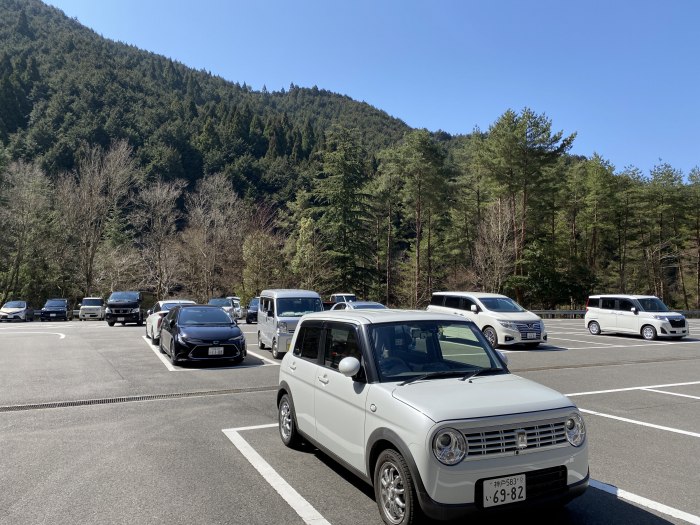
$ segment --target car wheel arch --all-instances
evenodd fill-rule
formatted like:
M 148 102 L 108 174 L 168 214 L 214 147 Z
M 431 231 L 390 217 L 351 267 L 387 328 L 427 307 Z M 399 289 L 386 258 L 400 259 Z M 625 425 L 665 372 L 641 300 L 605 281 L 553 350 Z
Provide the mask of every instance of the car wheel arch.
M 407 464 L 416 485 L 416 491 L 420 494 L 426 493 L 419 471 L 409 448 L 401 438 L 394 431 L 387 428 L 380 428 L 373 431 L 369 437 L 366 444 L 366 469 L 369 479 L 373 480 L 373 473 L 378 459 L 382 451 L 388 449 L 394 449 L 402 455 Z

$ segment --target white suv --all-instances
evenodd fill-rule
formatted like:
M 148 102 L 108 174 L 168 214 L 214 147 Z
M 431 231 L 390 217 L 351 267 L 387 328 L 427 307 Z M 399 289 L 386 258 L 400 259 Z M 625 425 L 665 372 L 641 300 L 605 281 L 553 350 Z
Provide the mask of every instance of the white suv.
M 653 340 L 658 337 L 683 338 L 689 334 L 688 323 L 682 314 L 670 311 L 666 305 L 656 296 L 638 295 L 608 294 L 610 295 L 592 295 L 587 299 L 585 318 L 585 325 L 593 335 L 598 335 L 602 332 L 611 332 L 637 334 L 648 340 Z
M 451 314 L 386 309 L 329 311 L 303 315 L 296 329 L 290 350 L 281 362 L 277 400 L 280 437 L 285 445 L 293 447 L 305 440 L 325 452 L 373 486 L 381 518 L 389 525 L 408 524 L 421 513 L 433 518 L 452 519 L 469 512 L 499 506 L 515 508 L 534 503 L 564 503 L 586 491 L 589 477 L 586 431 L 582 417 L 574 404 L 560 393 L 508 372 L 505 357 L 491 347 L 475 324 Z
M 427 310 L 430 311 L 457 314 L 475 322 L 495 349 L 506 345 L 523 344 L 528 348 L 535 348 L 548 339 L 544 324 L 540 317 L 522 307 L 510 298 L 504 295 L 478 292 L 456 292 L 434 292 Z

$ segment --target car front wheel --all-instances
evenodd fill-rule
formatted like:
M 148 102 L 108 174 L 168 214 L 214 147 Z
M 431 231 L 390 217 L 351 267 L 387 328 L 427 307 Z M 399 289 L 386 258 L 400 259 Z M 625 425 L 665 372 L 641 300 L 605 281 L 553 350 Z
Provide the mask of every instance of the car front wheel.
M 375 498 L 383 521 L 388 525 L 409 525 L 416 520 L 420 512 L 417 503 L 412 476 L 402 455 L 393 449 L 387 449 L 382 452 L 378 458 L 374 472 L 374 480 Z
M 483 329 L 483 334 L 489 342 L 493 348 L 498 348 L 498 338 L 495 329 L 489 326 Z
M 641 333 L 642 337 L 646 340 L 655 340 L 657 336 L 657 334 L 656 330 L 653 326 L 649 325 L 646 325 L 642 328 Z
M 599 324 L 595 321 L 591 321 L 588 326 L 589 332 L 593 335 L 598 335 L 602 332 L 601 331 Z
M 278 420 L 280 436 L 285 446 L 292 448 L 298 447 L 301 441 L 300 436 L 296 428 L 295 418 L 293 406 L 289 394 L 284 394 L 280 400 L 278 407 Z
M 278 349 L 278 341 L 273 339 L 271 350 L 272 357 L 275 359 L 279 359 L 282 357 L 281 354 Z

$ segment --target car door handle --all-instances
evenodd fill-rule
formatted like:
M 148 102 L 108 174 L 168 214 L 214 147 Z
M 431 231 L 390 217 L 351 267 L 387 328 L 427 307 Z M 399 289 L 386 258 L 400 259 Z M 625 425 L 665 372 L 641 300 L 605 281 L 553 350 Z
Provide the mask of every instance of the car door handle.
M 324 377 L 319 376 L 318 379 L 321 383 L 326 384 L 330 383 L 329 382 L 329 379 L 327 377 L 323 376 Z

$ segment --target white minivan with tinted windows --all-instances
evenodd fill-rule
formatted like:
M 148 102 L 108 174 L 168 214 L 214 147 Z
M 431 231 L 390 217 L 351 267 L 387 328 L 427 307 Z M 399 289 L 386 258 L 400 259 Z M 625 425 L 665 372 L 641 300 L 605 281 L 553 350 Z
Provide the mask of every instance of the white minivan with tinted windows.
M 653 340 L 659 337 L 667 337 L 679 339 L 689 334 L 688 324 L 685 318 L 681 313 L 671 311 L 657 296 L 643 295 L 603 294 L 592 295 L 587 299 L 585 318 L 585 325 L 593 336 L 606 332 L 624 333 L 641 335 L 645 340 Z
M 289 348 L 293 334 L 299 319 L 304 314 L 323 311 L 323 304 L 319 294 L 313 291 L 296 289 L 271 289 L 261 292 L 259 301 L 258 316 L 258 347 L 262 349 L 269 347 L 274 358 L 279 360 Z
M 527 348 L 535 348 L 547 340 L 547 335 L 543 321 L 539 316 L 525 309 L 509 297 L 500 294 L 479 292 L 437 292 L 433 293 L 430 305 L 427 307 L 427 311 L 458 314 L 476 323 L 486 338 L 494 347 L 522 344 Z

